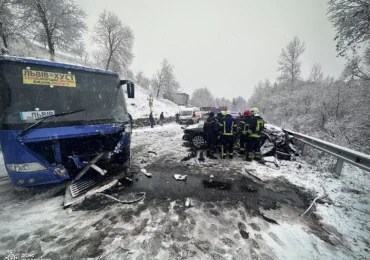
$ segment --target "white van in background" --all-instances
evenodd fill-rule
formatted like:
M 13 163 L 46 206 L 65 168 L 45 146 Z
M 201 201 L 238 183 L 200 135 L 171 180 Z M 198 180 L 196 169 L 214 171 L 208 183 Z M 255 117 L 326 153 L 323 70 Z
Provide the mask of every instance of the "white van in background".
M 200 118 L 201 114 L 200 109 L 199 107 L 181 107 L 179 113 L 179 123 L 189 124 L 199 123 Z

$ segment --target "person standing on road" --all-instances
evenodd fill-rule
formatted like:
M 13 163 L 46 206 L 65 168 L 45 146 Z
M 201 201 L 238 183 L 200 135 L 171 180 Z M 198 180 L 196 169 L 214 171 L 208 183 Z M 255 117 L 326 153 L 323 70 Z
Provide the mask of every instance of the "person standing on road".
M 160 117 L 160 125 L 163 126 L 164 120 L 164 116 L 163 112 L 161 112 Z
M 219 129 L 219 125 L 215 117 L 213 112 L 209 112 L 209 116 L 204 124 L 203 128 L 205 135 L 206 139 L 207 149 L 206 155 L 211 159 L 216 159 L 218 158 L 213 155 L 216 151 L 217 142 L 219 135 L 220 130 Z
M 179 115 L 180 117 L 179 113 L 177 113 L 175 114 L 176 122 L 177 123 L 179 124 Z
M 236 131 L 236 127 L 237 127 L 232 116 L 231 115 L 231 111 L 229 110 L 224 114 L 226 114 L 220 125 L 221 127 L 221 132 L 220 130 L 222 140 L 221 149 L 221 159 L 225 159 L 227 154 L 228 154 L 230 159 L 233 159 L 233 152 L 234 132 Z
M 149 119 L 151 127 L 152 129 L 154 126 L 155 121 L 153 116 L 153 112 L 150 112 Z
M 259 112 L 258 108 L 255 107 L 251 109 L 252 120 L 251 121 L 249 139 L 250 145 L 248 145 L 248 148 L 247 161 L 252 161 L 250 160 L 254 159 L 258 161 L 262 161 L 262 157 L 260 149 L 260 139 L 262 132 L 264 128 L 264 121 L 260 115 L 259 116 Z
M 240 135 L 240 154 L 242 155 L 246 154 L 246 151 L 249 145 L 249 141 L 248 136 L 250 132 L 250 128 L 252 117 L 251 119 L 251 114 L 250 110 L 246 110 L 245 112 L 244 110 L 244 114 L 240 121 L 241 134 Z

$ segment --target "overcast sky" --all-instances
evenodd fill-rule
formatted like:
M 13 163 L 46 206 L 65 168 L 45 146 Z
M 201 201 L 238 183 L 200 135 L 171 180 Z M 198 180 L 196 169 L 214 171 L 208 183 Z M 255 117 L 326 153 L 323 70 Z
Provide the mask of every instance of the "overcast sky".
M 87 25 L 91 31 L 98 18 L 100 12 L 106 9 L 117 14 L 125 24 L 129 25 L 133 30 L 135 35 L 134 52 L 135 57 L 131 68 L 135 73 L 141 70 L 148 76 L 152 76 L 159 67 L 160 62 L 166 57 L 175 67 L 175 75 L 186 93 L 191 94 L 195 88 L 208 87 L 216 97 L 222 97 L 231 98 L 240 95 L 247 99 L 252 93 L 255 85 L 261 80 L 268 78 L 273 82 L 277 75 L 277 60 L 281 51 L 295 35 L 306 43 L 306 50 L 302 59 L 302 76 L 307 78 L 310 70 L 314 63 L 321 64 L 325 75 L 339 76 L 344 66 L 344 59 L 336 57 L 334 37 L 334 31 L 326 15 L 327 7 L 326 0 L 207 0 L 91 0 L 76 0 L 77 4 L 81 5 L 87 13 Z

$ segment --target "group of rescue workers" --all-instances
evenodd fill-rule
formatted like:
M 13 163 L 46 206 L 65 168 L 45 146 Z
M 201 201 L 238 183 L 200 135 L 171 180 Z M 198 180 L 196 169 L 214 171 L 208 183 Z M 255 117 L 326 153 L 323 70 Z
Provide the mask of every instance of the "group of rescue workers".
M 259 114 L 258 108 L 253 108 L 244 112 L 244 115 L 236 119 L 233 118 L 230 110 L 226 111 L 222 111 L 216 115 L 212 112 L 210 112 L 209 116 L 205 122 L 203 128 L 206 139 L 206 144 L 207 158 L 216 159 L 215 154 L 218 146 L 221 146 L 220 158 L 224 159 L 228 156 L 232 160 L 234 152 L 233 147 L 236 136 L 240 134 L 240 147 L 239 154 L 244 155 L 247 161 L 251 161 L 254 159 L 258 161 L 262 161 L 262 157 L 260 149 L 260 140 L 261 134 L 264 128 L 264 121 Z

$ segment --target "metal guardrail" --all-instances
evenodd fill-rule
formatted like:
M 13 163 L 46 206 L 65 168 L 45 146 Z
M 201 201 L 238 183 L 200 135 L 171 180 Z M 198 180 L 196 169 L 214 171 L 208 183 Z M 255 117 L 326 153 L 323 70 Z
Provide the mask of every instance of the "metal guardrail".
M 359 152 L 343 147 L 334 144 L 306 135 L 292 131 L 284 129 L 285 132 L 293 135 L 296 140 L 308 145 L 337 157 L 337 161 L 335 169 L 336 174 L 340 175 L 343 167 L 343 163 L 346 162 L 356 166 L 362 169 L 370 172 L 370 155 Z

